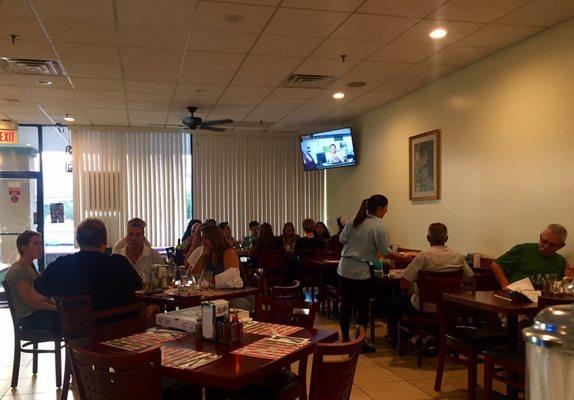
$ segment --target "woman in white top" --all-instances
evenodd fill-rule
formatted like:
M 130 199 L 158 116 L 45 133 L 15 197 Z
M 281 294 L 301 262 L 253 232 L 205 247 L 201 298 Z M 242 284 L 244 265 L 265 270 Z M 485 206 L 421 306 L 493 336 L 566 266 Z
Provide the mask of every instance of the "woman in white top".
M 385 196 L 377 194 L 364 200 L 354 220 L 348 223 L 340 234 L 339 239 L 343 246 L 341 257 L 337 271 L 339 276 L 341 289 L 341 312 L 340 323 L 343 341 L 349 341 L 349 327 L 353 307 L 357 312 L 357 323 L 367 328 L 370 296 L 372 283 L 369 263 L 377 260 L 380 255 L 385 256 L 391 253 L 388 237 L 381 220 L 388 210 L 388 200 Z M 369 352 L 376 351 L 373 347 L 364 344 L 362 352 Z

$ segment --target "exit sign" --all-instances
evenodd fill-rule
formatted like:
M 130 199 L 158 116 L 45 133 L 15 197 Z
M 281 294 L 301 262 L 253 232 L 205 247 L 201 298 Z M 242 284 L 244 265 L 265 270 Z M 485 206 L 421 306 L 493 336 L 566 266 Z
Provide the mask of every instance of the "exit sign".
M 17 144 L 18 142 L 18 134 L 17 130 L 10 130 L 0 129 L 0 144 Z

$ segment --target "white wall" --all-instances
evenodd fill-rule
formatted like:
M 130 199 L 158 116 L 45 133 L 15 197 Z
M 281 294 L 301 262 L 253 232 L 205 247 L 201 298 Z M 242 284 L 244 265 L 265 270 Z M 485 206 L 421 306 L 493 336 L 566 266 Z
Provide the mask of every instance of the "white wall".
M 493 55 L 365 115 L 353 122 L 359 165 L 355 168 L 327 171 L 328 214 L 330 221 L 340 214 L 354 215 L 362 199 L 374 193 L 382 193 L 390 198 L 390 208 L 385 220 L 392 241 L 406 247 L 421 248 L 426 247 L 425 232 L 429 223 L 440 221 L 448 225 L 451 245 L 465 252 L 478 252 L 493 256 L 499 255 L 516 243 L 537 241 L 539 232 L 547 223 L 563 223 L 571 232 L 570 244 L 574 242 L 574 79 L 574 19 L 555 27 Z M 434 129 L 442 130 L 442 195 L 440 200 L 414 204 L 409 201 L 408 137 Z M 561 251 L 574 262 L 574 243 Z

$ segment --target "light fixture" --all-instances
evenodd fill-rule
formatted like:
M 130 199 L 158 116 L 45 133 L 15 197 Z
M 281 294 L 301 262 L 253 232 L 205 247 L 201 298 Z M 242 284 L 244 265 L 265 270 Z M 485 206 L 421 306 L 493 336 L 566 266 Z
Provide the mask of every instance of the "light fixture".
M 20 102 L 18 99 L 8 98 L 2 98 L 4 99 L 0 99 L 0 103 L 7 104 L 16 104 Z
M 31 146 L 31 144 L 30 143 L 26 143 L 26 146 Z
M 245 18 L 243 16 L 235 14 L 229 14 L 231 15 L 226 15 L 222 17 L 222 21 L 228 23 L 234 24 L 243 22 Z
M 37 82 L 38 84 L 47 86 L 52 85 L 52 81 L 46 80 L 38 80 Z
M 5 61 L 9 61 L 10 59 L 10 58 L 3 56 L 1 57 L 0 58 L 1 60 Z
M 441 28 L 437 28 L 430 32 L 429 36 L 433 39 L 440 39 L 444 38 L 447 34 L 447 32 L 445 29 Z
M 70 114 L 66 114 L 66 115 L 63 119 L 68 122 L 74 122 L 75 120 L 75 118 L 71 116 L 68 115 Z
M 339 99 L 343 99 L 345 96 L 345 94 L 341 92 L 337 92 L 332 95 L 333 98 L 339 100 Z

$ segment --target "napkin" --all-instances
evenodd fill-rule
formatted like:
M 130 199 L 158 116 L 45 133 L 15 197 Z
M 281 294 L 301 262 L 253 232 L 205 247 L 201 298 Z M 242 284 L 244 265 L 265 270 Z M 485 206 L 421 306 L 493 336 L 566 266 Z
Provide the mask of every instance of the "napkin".
M 526 277 L 507 286 L 507 290 L 508 289 L 514 292 L 517 292 L 527 297 L 530 301 L 534 302 L 538 302 L 538 298 L 541 294 L 541 291 L 536 291 L 533 286 L 531 280 L 527 277 Z
M 243 282 L 240 276 L 239 268 L 230 268 L 215 276 L 215 286 L 217 289 L 232 288 L 243 288 Z

